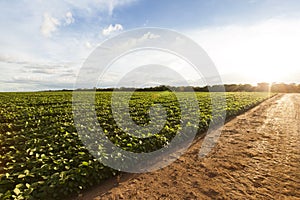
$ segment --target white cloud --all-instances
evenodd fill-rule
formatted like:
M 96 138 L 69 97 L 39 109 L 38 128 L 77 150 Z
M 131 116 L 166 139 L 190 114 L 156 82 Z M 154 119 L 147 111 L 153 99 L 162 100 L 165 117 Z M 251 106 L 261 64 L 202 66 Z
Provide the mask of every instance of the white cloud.
M 154 39 L 160 38 L 160 35 L 154 34 L 150 32 L 145 33 L 141 32 L 140 36 L 136 35 L 135 37 L 129 37 L 126 41 L 125 39 L 122 43 L 116 44 L 115 45 L 117 46 L 113 46 L 113 48 L 120 49 L 129 49 L 133 47 L 133 46 L 140 45 L 146 43 L 150 41 L 153 42 L 151 45 L 154 45 L 155 42 L 159 42 L 160 41 Z
M 94 11 L 99 12 L 99 11 L 104 12 L 105 12 L 110 15 L 112 15 L 115 8 L 124 6 L 129 5 L 137 1 L 138 0 L 86 0 L 82 1 L 74 0 L 65 0 L 63 1 L 51 1 L 47 4 L 51 5 L 51 7 L 56 9 L 57 11 L 61 11 L 63 8 L 70 7 L 82 10 L 85 10 L 91 13 Z M 45 4 L 45 2 L 42 3 Z
M 61 24 L 60 20 L 56 18 L 49 14 L 50 13 L 45 12 L 43 16 L 43 21 L 40 30 L 43 35 L 43 36 L 47 37 L 51 37 L 54 32 L 58 30 L 58 28 Z M 65 13 L 64 17 L 65 25 L 69 25 L 75 22 L 75 20 L 73 17 L 72 13 L 69 11 Z
M 136 1 L 137 0 L 109 0 L 111 1 L 103 0 L 105 1 L 98 0 L 102 2 L 102 3 L 106 3 L 108 8 L 109 14 L 110 15 L 114 14 L 113 13 L 114 8 L 117 7 L 118 7 L 129 4 Z
M 106 24 L 110 20 L 112 16 L 108 16 L 109 14 L 113 15 L 113 9 L 129 5 L 136 0 L 114 0 L 110 1 L 104 0 L 89 0 L 83 1 L 71 0 L 59 1 L 61 0 L 47 1 L 36 0 L 38 1 L 0 1 L 1 12 L 0 13 L 0 18 L 6 20 L 0 20 L 0 27 L 6 27 L 1 29 L 0 36 L 0 41 L 1 45 L 0 52 L 0 63 L 1 73 L 6 75 L 0 78 L 0 91 L 9 90 L 19 91 L 21 87 L 27 90 L 40 89 L 39 85 L 29 82 L 16 83 L 13 77 L 21 77 L 21 75 L 34 77 L 40 75 L 33 72 L 47 72 L 49 75 L 51 71 L 44 70 L 43 63 L 72 63 L 72 67 L 78 70 L 84 61 L 98 43 L 104 38 L 99 36 L 99 23 Z M 25 65 L 31 65 L 35 63 L 41 63 L 41 69 L 23 72 Z M 59 77 L 59 73 L 55 73 L 49 78 L 45 79 L 44 83 L 48 83 L 48 88 L 54 88 L 49 85 L 54 83 L 57 77 Z M 19 10 L 14 15 L 10 15 L 12 10 Z M 54 37 L 58 32 L 60 37 Z M 67 28 L 68 25 L 72 25 L 72 28 Z M 65 87 L 62 81 L 60 86 Z
M 93 47 L 91 43 L 88 41 L 85 43 L 86 48 L 91 49 Z
M 41 30 L 40 28 L 42 34 L 46 37 L 51 37 L 53 32 L 55 32 L 56 31 L 58 26 L 60 26 L 60 24 L 59 20 L 53 17 L 48 13 L 44 13 L 43 20 L 43 22 L 41 26 Z
M 121 31 L 123 30 L 123 26 L 120 24 L 116 24 L 114 25 L 110 24 L 106 29 L 105 27 L 102 31 L 102 34 L 105 36 L 107 36 L 113 33 L 114 32 Z
M 10 62 L 11 63 L 4 62 L 0 62 L 1 72 L 5 74 L 5 76 L 0 77 L 0 85 L 2 91 L 15 91 L 42 90 L 52 88 L 71 88 L 74 83 L 78 69 L 74 67 L 72 63 L 28 63 L 24 62 L 20 63 L 16 63 Z
M 74 20 L 72 13 L 70 11 L 66 13 L 65 16 L 65 22 L 68 26 L 69 25 L 75 22 L 75 18 Z
M 142 41 L 150 39 L 155 39 L 160 37 L 161 36 L 148 32 L 144 34 L 140 39 Z
M 119 44 L 118 47 L 121 48 L 131 48 L 131 47 L 136 45 L 137 44 L 141 44 L 148 41 L 149 40 L 153 40 L 161 37 L 159 36 L 161 35 L 157 35 L 150 32 L 148 32 L 144 34 L 140 37 L 136 38 L 131 38 L 127 40 L 127 41 L 122 44 Z
M 292 81 L 289 77 L 300 72 L 300 62 L 298 54 L 300 51 L 300 19 L 272 19 L 249 25 L 235 25 L 220 27 L 215 27 L 203 29 L 187 31 L 186 33 L 200 45 L 202 46 L 215 63 L 221 74 L 227 74 L 231 78 L 226 81 L 245 82 L 250 82 L 254 83 L 258 81 L 283 81 L 287 82 Z M 235 74 L 235 76 L 230 76 L 230 74 Z M 241 78 L 246 77 L 247 79 Z
M 107 86 L 112 87 L 118 84 L 124 84 L 129 87 L 136 86 L 142 86 L 143 84 L 158 83 L 168 85 L 183 85 L 183 78 L 186 82 L 184 84 L 188 83 L 191 85 L 205 85 L 205 83 L 202 79 L 202 77 L 189 63 L 177 56 L 168 52 L 163 51 L 159 50 L 140 50 L 132 52 L 121 57 L 113 62 L 107 70 L 103 76 L 101 82 L 100 81 L 98 87 Z M 174 72 L 176 72 L 182 76 L 179 80 L 178 76 L 174 76 Z M 123 78 L 122 82 L 118 82 Z M 132 74 L 133 71 L 137 72 Z

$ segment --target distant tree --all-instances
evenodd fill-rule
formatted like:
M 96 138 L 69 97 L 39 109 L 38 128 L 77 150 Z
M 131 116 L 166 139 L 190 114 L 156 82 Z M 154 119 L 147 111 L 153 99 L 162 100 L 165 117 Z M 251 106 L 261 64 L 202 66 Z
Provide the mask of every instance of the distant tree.
M 256 89 L 256 91 L 262 92 L 266 92 L 270 91 L 270 86 L 269 88 L 270 84 L 268 83 L 258 83 Z
M 190 92 L 195 91 L 198 92 L 222 92 L 224 87 L 226 92 L 255 92 L 253 91 L 261 92 L 266 92 L 285 93 L 300 92 L 300 84 L 290 83 L 292 84 L 278 83 L 272 83 L 271 85 L 268 83 L 258 83 L 257 86 L 253 86 L 249 84 L 232 84 L 218 85 L 198 87 L 184 86 L 170 86 L 162 85 L 153 87 L 143 88 L 129 88 L 125 87 L 117 88 L 98 88 L 95 90 L 100 91 L 167 91 Z M 80 89 L 76 89 L 79 90 L 93 90 L 91 89 L 82 88 Z

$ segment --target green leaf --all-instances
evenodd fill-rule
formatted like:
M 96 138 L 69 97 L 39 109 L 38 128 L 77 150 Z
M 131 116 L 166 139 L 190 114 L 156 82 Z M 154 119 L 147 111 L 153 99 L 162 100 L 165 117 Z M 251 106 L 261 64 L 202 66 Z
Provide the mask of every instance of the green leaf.
M 132 144 L 130 143 L 127 144 L 128 147 L 132 147 Z
M 21 192 L 19 188 L 16 188 L 12 191 L 17 195 L 19 195 Z
M 84 166 L 89 166 L 89 163 L 85 161 L 84 160 L 81 164 Z
M 26 177 L 26 175 L 25 174 L 22 174 L 18 175 L 18 179 L 19 177 L 20 179 Z

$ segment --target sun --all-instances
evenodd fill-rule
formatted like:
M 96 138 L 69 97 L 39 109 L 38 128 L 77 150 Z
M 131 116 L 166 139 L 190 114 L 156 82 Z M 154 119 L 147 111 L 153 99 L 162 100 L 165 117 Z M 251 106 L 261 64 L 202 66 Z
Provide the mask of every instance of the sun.
M 267 68 L 263 69 L 256 70 L 250 74 L 249 75 L 254 81 L 258 83 L 259 82 L 264 82 L 272 84 L 272 83 L 279 82 L 284 82 L 286 75 L 286 74 L 279 70 L 278 70 Z

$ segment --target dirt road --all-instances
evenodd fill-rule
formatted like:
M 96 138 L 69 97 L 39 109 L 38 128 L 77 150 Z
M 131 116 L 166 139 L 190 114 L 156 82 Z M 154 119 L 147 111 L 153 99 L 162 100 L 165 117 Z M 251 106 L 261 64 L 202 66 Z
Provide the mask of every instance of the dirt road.
M 223 128 L 222 133 L 218 143 L 207 157 L 200 159 L 198 156 L 201 143 L 201 140 L 194 145 L 179 159 L 169 166 L 156 172 L 137 175 L 125 175 L 117 187 L 111 187 L 113 182 L 108 180 L 107 184 L 88 192 L 80 199 L 300 199 L 300 94 L 286 94 L 277 96 L 264 102 L 258 106 L 228 122 Z

